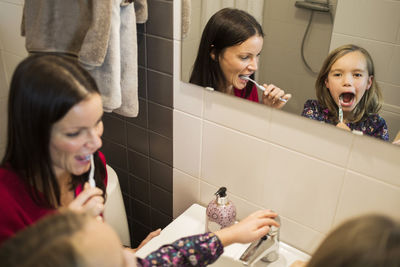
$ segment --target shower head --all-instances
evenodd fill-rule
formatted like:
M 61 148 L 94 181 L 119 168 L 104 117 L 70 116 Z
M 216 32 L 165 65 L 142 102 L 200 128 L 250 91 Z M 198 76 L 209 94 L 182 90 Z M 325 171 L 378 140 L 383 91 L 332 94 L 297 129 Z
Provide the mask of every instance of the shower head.
M 329 12 L 329 5 L 327 4 L 322 3 L 314 1 L 307 0 L 305 1 L 296 1 L 295 4 L 296 7 L 310 10 L 314 11 L 325 12 Z

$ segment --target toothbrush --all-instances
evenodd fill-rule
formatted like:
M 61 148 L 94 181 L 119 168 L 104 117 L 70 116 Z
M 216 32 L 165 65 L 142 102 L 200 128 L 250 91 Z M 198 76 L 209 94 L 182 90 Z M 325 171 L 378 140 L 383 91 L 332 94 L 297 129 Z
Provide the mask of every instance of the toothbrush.
M 264 87 L 260 85 L 255 81 L 249 77 L 244 75 L 240 75 L 239 77 L 246 80 L 253 82 L 256 86 L 258 88 L 263 91 L 265 91 L 265 88 Z M 279 100 L 286 103 L 287 101 L 286 99 L 280 98 L 279 99 Z
M 90 169 L 88 181 L 91 187 L 94 188 L 96 187 L 96 184 L 94 178 L 94 170 L 95 168 L 93 155 L 92 153 L 90 156 L 90 159 L 91 169 Z
M 338 112 L 339 122 L 343 123 L 343 111 L 341 106 L 341 102 L 343 98 L 342 96 L 339 96 L 338 107 Z

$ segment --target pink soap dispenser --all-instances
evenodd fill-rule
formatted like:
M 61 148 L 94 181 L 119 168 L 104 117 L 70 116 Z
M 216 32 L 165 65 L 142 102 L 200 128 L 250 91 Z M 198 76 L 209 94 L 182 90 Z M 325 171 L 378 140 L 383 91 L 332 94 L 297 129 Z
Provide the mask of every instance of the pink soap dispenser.
M 232 201 L 229 200 L 226 193 L 227 190 L 226 187 L 221 187 L 215 194 L 216 198 L 211 201 L 208 205 L 206 211 L 206 232 L 214 232 L 218 230 L 231 225 L 235 223 L 236 219 L 236 209 Z

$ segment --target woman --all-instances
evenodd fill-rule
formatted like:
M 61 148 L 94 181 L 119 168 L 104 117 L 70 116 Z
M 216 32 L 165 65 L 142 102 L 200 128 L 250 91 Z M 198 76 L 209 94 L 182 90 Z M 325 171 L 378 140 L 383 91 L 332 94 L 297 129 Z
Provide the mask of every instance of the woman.
M 264 34 L 261 26 L 251 15 L 241 10 L 229 8 L 224 8 L 213 15 L 209 20 L 204 29 L 200 43 L 198 52 L 190 79 L 190 82 L 204 87 L 211 87 L 218 91 L 230 94 L 256 102 L 259 102 L 257 87 L 242 76 L 246 76 L 254 79 L 254 74 L 258 67 L 259 56 L 263 45 L 263 38 Z M 291 98 L 291 94 L 285 94 L 284 91 L 272 84 L 264 84 L 265 91 L 262 96 L 262 102 L 270 107 L 281 108 L 287 103 L 279 98 L 287 100 Z
M 258 239 L 267 234 L 271 225 L 280 226 L 273 219 L 277 214 L 267 210 L 259 210 L 238 223 L 213 233 L 208 233 L 182 238 L 170 244 L 166 244 L 143 259 L 137 258 L 127 250 L 123 250 L 121 243 L 116 233 L 105 223 L 96 220 L 84 213 L 69 212 L 61 213 L 46 217 L 9 240 L 0 248 L 0 262 L 8 267 L 49 266 L 65 267 L 70 266 L 90 267 L 105 266 L 121 267 L 136 266 L 205 266 L 214 262 L 223 252 L 223 247 L 235 242 L 248 243 Z

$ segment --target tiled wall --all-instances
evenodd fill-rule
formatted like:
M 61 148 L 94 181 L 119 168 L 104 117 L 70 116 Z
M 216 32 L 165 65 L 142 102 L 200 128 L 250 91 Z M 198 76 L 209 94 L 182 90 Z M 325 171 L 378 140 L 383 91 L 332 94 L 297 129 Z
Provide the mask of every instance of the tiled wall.
M 238 217 L 242 218 L 252 211 L 263 207 L 275 209 L 282 217 L 281 239 L 304 251 L 311 253 L 332 227 L 347 218 L 366 212 L 381 212 L 400 219 L 400 211 L 398 207 L 400 200 L 400 147 L 365 136 L 357 136 L 331 126 L 278 110 L 272 110 L 264 106 L 214 92 L 206 91 L 199 87 L 179 81 L 180 65 L 180 53 L 179 18 L 174 19 L 174 98 L 173 155 L 174 159 L 173 180 L 173 216 L 176 217 L 193 203 L 208 204 L 218 187 L 223 185 L 227 186 L 230 197 L 237 206 Z M 173 1 L 176 14 L 180 12 L 180 1 Z
M 173 59 L 172 23 L 173 9 L 173 1 L 153 0 L 148 0 L 149 18 L 146 24 L 138 25 L 139 96 L 140 109 L 138 118 L 125 118 L 112 114 L 105 114 L 104 119 L 105 131 L 103 141 L 104 145 L 102 150 L 106 154 L 108 163 L 115 169 L 119 177 L 127 211 L 133 245 L 137 245 L 150 231 L 168 224 L 172 218 L 172 127 L 173 89 L 172 85 Z M 16 65 L 27 55 L 24 46 L 24 40 L 20 35 L 20 24 L 23 0 L 0 0 L 0 155 L 4 154 L 6 119 L 6 102 L 10 78 Z
M 400 1 L 386 0 L 339 0 L 337 8 L 336 18 L 331 41 L 330 50 L 344 44 L 353 43 L 361 46 L 367 49 L 371 54 L 374 60 L 376 71 L 376 79 L 382 89 L 385 103 L 381 114 L 388 124 L 390 140 L 392 140 L 400 129 L 400 25 Z M 359 9 L 362 12 L 352 12 Z
M 109 163 L 116 171 L 120 181 L 128 218 L 133 246 L 137 246 L 140 241 L 152 230 L 165 227 L 172 219 L 172 153 L 173 87 L 172 75 L 173 69 L 173 46 L 172 35 L 173 1 L 153 0 L 148 0 L 149 17 L 147 23 L 138 25 L 139 100 L 139 114 L 137 118 L 127 118 L 114 114 L 105 114 L 104 119 L 105 130 L 102 150 L 105 154 Z

